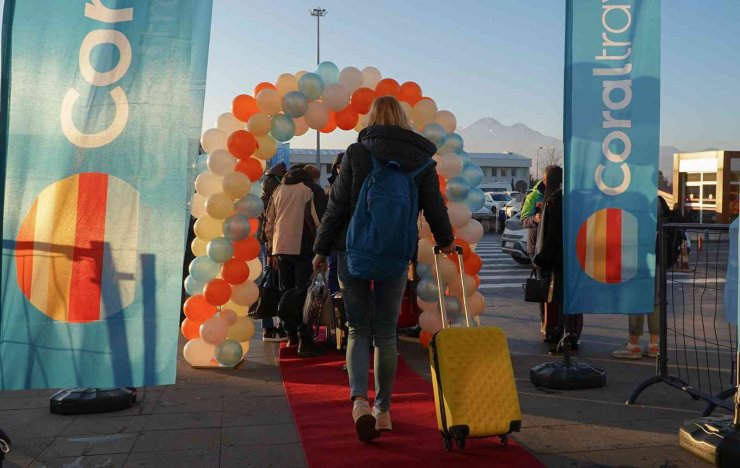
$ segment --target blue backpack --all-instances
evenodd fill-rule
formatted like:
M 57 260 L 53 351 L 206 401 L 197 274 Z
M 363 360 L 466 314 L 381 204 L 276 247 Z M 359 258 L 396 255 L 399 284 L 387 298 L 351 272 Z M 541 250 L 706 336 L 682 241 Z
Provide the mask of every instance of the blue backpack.
M 346 245 L 346 257 L 350 276 L 367 280 L 391 280 L 400 278 L 407 270 L 409 262 L 413 257 L 418 243 L 418 229 L 417 224 L 419 212 L 418 190 L 414 178 L 434 163 L 431 159 L 414 171 L 408 173 L 403 170 L 398 162 L 394 160 L 382 165 L 371 152 L 373 169 L 363 183 L 358 202 L 348 227 Z

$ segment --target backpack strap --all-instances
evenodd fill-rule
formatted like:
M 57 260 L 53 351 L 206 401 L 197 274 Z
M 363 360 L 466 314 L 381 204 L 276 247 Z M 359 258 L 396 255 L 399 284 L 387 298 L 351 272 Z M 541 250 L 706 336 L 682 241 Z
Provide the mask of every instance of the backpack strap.
M 428 161 L 415 170 L 409 173 L 409 174 L 412 179 L 416 179 L 417 176 L 434 164 L 434 160 L 430 158 Z

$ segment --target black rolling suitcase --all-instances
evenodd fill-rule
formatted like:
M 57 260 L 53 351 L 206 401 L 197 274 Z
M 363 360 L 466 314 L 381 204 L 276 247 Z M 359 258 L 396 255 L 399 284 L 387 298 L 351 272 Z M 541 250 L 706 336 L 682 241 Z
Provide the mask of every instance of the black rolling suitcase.
M 126 409 L 132 406 L 136 401 L 137 392 L 135 388 L 126 387 L 120 388 L 74 388 L 61 390 L 53 395 L 50 400 L 50 411 L 53 413 L 66 415 L 71 414 L 85 414 L 109 412 Z

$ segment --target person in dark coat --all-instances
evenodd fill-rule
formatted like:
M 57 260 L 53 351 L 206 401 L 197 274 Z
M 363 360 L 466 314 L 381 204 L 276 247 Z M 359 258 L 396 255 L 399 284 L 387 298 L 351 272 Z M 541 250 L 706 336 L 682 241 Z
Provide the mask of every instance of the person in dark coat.
M 559 315 L 564 323 L 561 333 L 570 333 L 571 350 L 577 350 L 583 321 L 582 314 L 563 314 L 564 284 L 563 239 L 562 231 L 563 225 L 563 216 L 562 212 L 563 202 L 562 185 L 563 171 L 560 166 L 551 166 L 547 168 L 545 176 L 546 186 L 541 222 L 538 231 L 535 254 L 533 261 L 534 266 L 540 269 L 543 277 L 549 279 L 554 277 L 554 289 L 552 302 L 545 307 L 558 307 Z M 552 352 L 562 352 L 559 344 Z
M 337 266 L 337 258 L 336 251 L 333 251 L 331 255 L 328 258 L 328 269 L 327 278 L 330 294 L 334 295 L 336 293 L 341 289 L 339 287 Z M 328 181 L 327 196 L 331 196 L 332 189 L 341 169 L 341 164 L 345 153 L 341 152 L 336 157 L 331 169 L 331 173 L 327 180 Z
M 345 253 L 347 230 L 363 184 L 373 168 L 371 152 L 381 164 L 396 160 L 404 170 L 410 172 L 427 163 L 436 151 L 435 145 L 412 130 L 400 103 L 390 95 L 375 99 L 369 115 L 369 126 L 360 132 L 358 140 L 346 150 L 341 169 L 332 189 L 328 208 L 322 220 L 314 247 L 314 268 L 322 268 L 333 250 L 338 250 L 338 274 L 349 327 L 347 362 L 355 428 L 360 440 L 366 442 L 378 437 L 381 431 L 391 430 L 390 408 L 392 387 L 395 376 L 397 360 L 397 341 L 396 328 L 402 298 L 407 282 L 406 273 L 391 281 L 375 281 L 371 290 L 371 281 L 354 278 L 349 275 Z M 437 243 L 446 254 L 454 252 L 454 237 L 434 165 L 431 165 L 415 178 L 419 196 L 419 208 L 423 210 Z M 368 379 L 371 343 L 375 345 L 374 366 L 376 396 L 373 411 L 368 405 Z M 391 236 L 400 234 L 390 232 L 385 234 Z

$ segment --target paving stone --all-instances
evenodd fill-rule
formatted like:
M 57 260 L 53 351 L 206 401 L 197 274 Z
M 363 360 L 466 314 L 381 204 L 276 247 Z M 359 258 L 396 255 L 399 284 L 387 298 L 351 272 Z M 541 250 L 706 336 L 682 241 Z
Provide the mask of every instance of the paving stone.
M 58 437 L 54 441 L 41 455 L 38 459 L 45 460 L 52 460 L 61 457 L 69 457 L 85 455 L 115 454 L 118 453 L 129 453 L 131 449 L 136 441 L 138 434 L 134 433 L 126 434 L 99 434 Z
M 307 466 L 304 455 L 303 447 L 299 444 L 283 444 L 285 445 L 263 447 L 253 446 L 248 447 L 238 446 L 222 446 L 221 451 L 221 466 L 226 467 L 253 467 L 266 468 L 270 467 L 281 468 L 303 468 Z
M 128 457 L 128 454 L 107 454 L 103 455 L 66 457 L 59 457 L 47 460 L 39 460 L 29 465 L 33 468 L 49 468 L 53 467 L 76 468 L 113 468 L 122 467 Z
M 0 421 L 2 421 L 4 431 L 14 440 L 19 440 L 23 438 L 44 437 L 53 437 L 58 435 L 73 422 L 75 416 L 65 416 L 50 413 L 49 408 L 34 408 L 32 409 L 24 409 L 0 411 Z
M 13 445 L 9 454 L 7 454 L 6 459 L 3 463 L 3 468 L 20 466 L 24 467 L 28 465 L 54 442 L 55 437 L 35 437 L 27 438 L 23 437 L 18 439 L 12 438 Z M 4 430 L 9 431 L 8 427 L 4 427 Z M 2 423 L 5 425 L 5 421 Z
M 290 407 L 285 397 L 257 397 L 253 398 L 249 398 L 239 401 L 224 401 L 223 422 L 222 427 L 252 425 L 293 424 L 293 418 Z
M 219 410 L 215 412 L 196 412 L 182 413 L 160 414 L 155 414 L 148 416 L 143 428 L 143 430 L 149 431 L 160 430 L 180 429 L 203 428 L 216 428 L 221 427 L 222 414 Z
M 99 434 L 134 433 L 140 432 L 143 428 L 148 416 L 135 415 L 127 416 L 114 416 L 110 414 L 95 414 L 91 415 L 82 415 L 75 417 L 74 421 L 59 435 L 64 436 L 83 436 Z
M 298 433 L 294 424 L 279 424 L 277 425 L 247 426 L 225 427 L 221 429 L 221 446 L 243 447 L 281 445 L 299 443 Z
M 216 450 L 220 447 L 221 429 L 217 428 L 202 428 L 198 429 L 184 429 L 141 432 L 138 439 L 132 449 L 132 453 L 173 451 L 190 450 Z
M 228 467 L 237 465 L 231 465 L 219 464 L 220 453 L 219 449 L 211 449 L 167 450 L 161 449 L 160 451 L 143 453 L 133 453 L 129 456 L 124 465 L 119 465 L 127 468 L 150 467 L 157 468 L 166 467 L 171 468 L 188 467 L 207 468 Z

